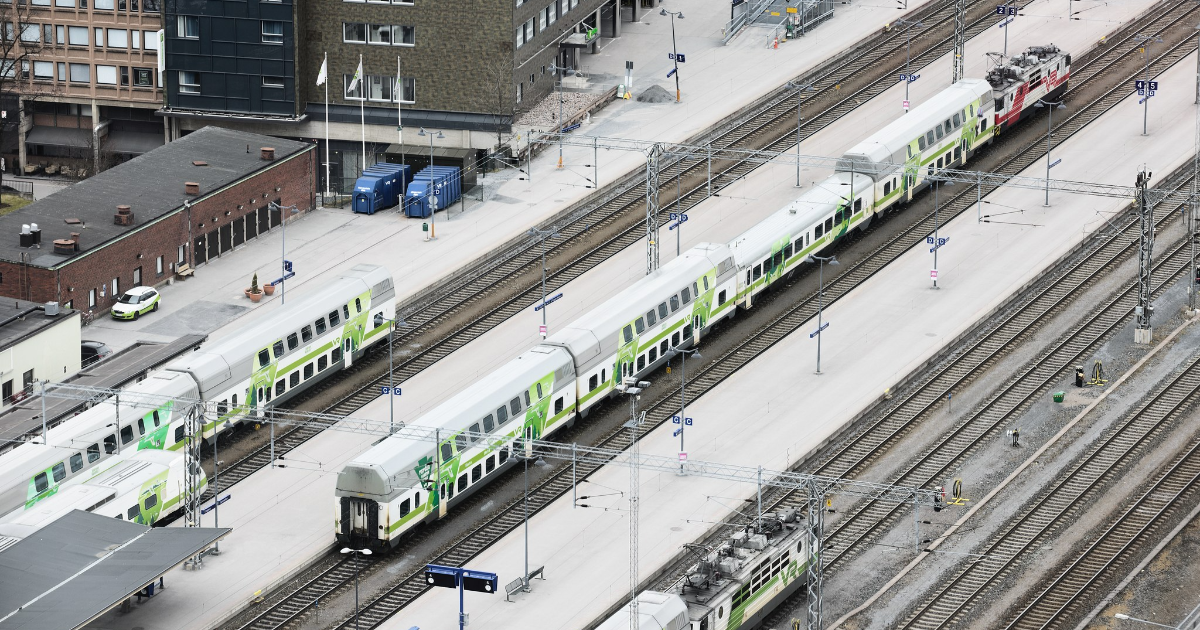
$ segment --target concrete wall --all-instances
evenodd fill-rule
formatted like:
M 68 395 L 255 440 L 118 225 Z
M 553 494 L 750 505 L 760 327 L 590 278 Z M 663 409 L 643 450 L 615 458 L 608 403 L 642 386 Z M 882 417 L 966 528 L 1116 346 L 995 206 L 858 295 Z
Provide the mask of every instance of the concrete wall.
M 80 345 L 81 337 L 80 315 L 77 311 L 69 315 L 60 314 L 56 324 L 0 352 L 0 392 L 4 383 L 11 381 L 14 395 L 21 391 L 23 386 L 23 374 L 32 369 L 34 381 L 44 379 L 53 382 L 61 382 L 77 373 L 81 367 Z M 0 412 L 12 406 L 8 401 L 0 400 Z M 38 312 L 28 316 L 35 318 L 45 318 L 44 313 Z

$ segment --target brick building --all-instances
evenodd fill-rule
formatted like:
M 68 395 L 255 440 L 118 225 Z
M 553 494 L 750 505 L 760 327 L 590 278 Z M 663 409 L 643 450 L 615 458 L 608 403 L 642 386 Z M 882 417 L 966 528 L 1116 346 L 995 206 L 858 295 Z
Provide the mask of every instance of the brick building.
M 268 208 L 270 202 L 307 211 L 315 206 L 317 158 L 315 145 L 208 126 L 0 218 L 0 252 L 0 295 L 39 302 L 58 302 L 66 307 L 99 312 L 107 310 L 121 293 L 132 286 L 162 284 L 184 263 L 194 268 L 228 252 L 280 225 L 280 211 Z

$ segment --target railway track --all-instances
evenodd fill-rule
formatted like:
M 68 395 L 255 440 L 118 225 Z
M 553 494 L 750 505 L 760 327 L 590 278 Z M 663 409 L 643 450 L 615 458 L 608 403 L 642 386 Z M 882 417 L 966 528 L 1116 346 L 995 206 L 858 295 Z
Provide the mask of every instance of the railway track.
M 395 363 L 395 381 L 400 384 L 529 306 L 540 296 L 540 285 L 532 280 L 541 267 L 541 252 L 532 239 L 518 238 L 497 249 L 504 254 L 472 262 L 466 272 L 397 306 L 408 326 L 397 330 L 392 346 L 406 356 Z M 645 236 L 641 221 L 645 214 L 644 173 L 640 169 L 625 175 L 598 193 L 599 199 L 587 199 L 556 222 L 561 238 L 548 242 L 547 265 L 555 270 L 547 276 L 547 290 L 557 290 Z M 817 88 L 804 100 L 808 116 L 801 128 L 801 138 L 811 136 L 894 84 L 901 63 L 889 63 L 904 51 L 906 40 L 898 30 L 864 40 L 829 62 L 797 79 Z M 781 150 L 795 144 L 795 100 L 782 87 L 690 143 L 725 148 Z M 322 411 L 331 415 L 350 415 L 376 398 L 381 385 L 387 384 L 387 374 L 362 378 L 387 358 L 387 347 L 373 349 L 364 359 L 322 384 L 314 393 L 320 393 L 348 382 L 366 382 Z M 669 212 L 689 209 L 709 197 L 709 164 L 694 157 L 667 160 L 659 180 L 681 179 L 681 194 L 675 201 L 662 203 L 660 223 L 664 223 Z M 953 48 L 948 28 L 932 27 L 913 34 L 911 64 L 925 65 Z M 264 446 L 221 470 L 220 486 L 223 490 L 270 463 L 270 447 Z M 752 162 L 712 162 L 711 191 L 721 191 L 760 165 Z M 319 424 L 306 424 L 276 436 L 274 454 L 282 455 L 319 433 L 324 427 Z M 940 25 L 953 24 L 953 2 L 940 2 L 913 12 L 912 19 Z M 980 0 L 969 4 L 969 37 L 988 29 L 992 21 L 992 5 Z M 410 355 L 408 347 L 422 331 L 444 328 L 446 332 Z M 474 309 L 483 311 L 457 326 L 452 323 Z M 582 253 L 568 261 L 560 258 L 574 249 Z M 841 89 L 869 77 L 858 90 Z M 207 501 L 216 490 L 215 485 L 203 498 Z M 525 275 L 530 282 L 518 282 Z M 554 221 L 539 227 L 550 228 Z
M 995 585 L 1022 568 L 1019 559 L 1053 538 L 1098 500 L 1100 493 L 1132 468 L 1135 458 L 1143 455 L 1174 426 L 1173 422 L 1200 400 L 1200 357 L 1195 357 L 1167 384 L 1157 389 L 1151 397 L 1088 452 L 1073 467 L 1006 528 L 977 550 L 976 560 L 950 578 L 925 605 L 909 616 L 900 628 L 941 628 L 966 621 L 976 602 Z M 1200 472 L 1200 448 L 1194 441 L 1191 449 L 1158 483 L 1150 494 L 1142 497 L 1131 513 L 1118 520 L 1119 527 L 1108 532 L 1072 566 L 1080 573 L 1069 575 L 1055 592 L 1074 600 L 1094 581 L 1086 579 L 1102 572 L 1135 541 L 1144 544 L 1168 516 L 1176 514 L 1183 505 L 1172 506 L 1170 501 L 1186 489 L 1194 497 Z M 1043 627 L 1036 610 L 1026 609 L 1014 627 Z M 1052 605 L 1053 596 L 1045 601 Z
M 757 331 L 735 349 L 702 369 L 689 384 L 696 396 L 713 387 L 816 314 L 816 296 L 810 294 L 765 329 Z M 932 232 L 934 218 L 931 214 L 921 218 L 827 286 L 825 295 L 831 301 L 841 297 Z M 507 506 L 455 544 L 451 550 L 428 560 L 439 564 L 462 565 L 522 522 L 520 503 Z M 331 583 L 320 576 L 285 595 L 241 628 L 282 628 L 304 613 L 317 598 L 311 594 Z M 413 573 L 360 610 L 360 627 L 374 628 L 427 589 L 420 574 Z M 530 512 L 535 512 L 571 490 L 571 475 L 568 469 L 560 469 L 530 492 Z M 1085 84 L 1096 79 L 1121 58 L 1128 40 L 1120 40 L 1090 61 L 1077 60 L 1079 81 Z M 642 435 L 669 418 L 678 392 L 676 387 L 648 406 L 647 422 Z M 1043 155 L 1038 149 L 1044 140 L 1044 136 L 1030 144 L 1029 150 L 1004 164 L 1002 172 L 1017 173 Z M 940 211 L 944 223 L 971 206 L 964 201 L 968 193 L 962 193 Z M 598 446 L 623 447 L 627 442 L 627 434 L 617 430 L 597 442 Z M 1057 126 L 1061 143 L 1063 129 L 1071 133 L 1091 120 L 1080 120 L 1081 111 Z M 1114 98 L 1104 106 L 1092 108 L 1089 115 L 1093 120 L 1119 100 Z M 1184 1 L 1170 4 L 1159 16 L 1168 11 L 1183 11 Z M 578 472 L 580 480 L 595 469 L 580 466 Z M 372 383 L 363 389 L 373 399 L 376 385 Z M 340 570 L 348 561 L 332 563 L 332 570 Z M 636 235 L 629 243 L 635 242 L 640 235 L 635 227 L 631 232 Z M 701 187 L 697 186 L 690 194 L 697 194 Z M 326 594 L 341 585 L 328 587 Z M 295 612 L 276 613 L 286 608 Z M 406 378 L 419 370 L 404 373 Z M 351 627 L 352 620 L 340 627 Z M 689 196 L 683 195 L 685 207 Z
M 1148 547 L 1154 547 L 1165 533 L 1181 519 L 1186 508 L 1197 504 L 1200 487 L 1200 440 L 1193 439 L 1186 449 L 1136 502 L 1111 522 L 1110 526 L 1068 567 L 1033 599 L 1006 627 L 1012 629 L 1036 628 L 1041 629 L 1071 627 L 1105 591 L 1127 571 L 1129 563 L 1145 555 Z M 1192 390 L 1190 397 L 1194 401 L 1199 381 L 1194 374 L 1190 377 Z

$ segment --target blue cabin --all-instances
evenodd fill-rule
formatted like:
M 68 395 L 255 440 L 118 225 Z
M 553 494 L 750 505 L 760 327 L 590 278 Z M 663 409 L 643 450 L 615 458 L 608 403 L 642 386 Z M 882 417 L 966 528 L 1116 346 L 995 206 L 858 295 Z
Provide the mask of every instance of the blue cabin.
M 380 163 L 367 168 L 355 184 L 352 202 L 354 212 L 359 213 L 372 214 L 379 210 L 392 207 L 398 204 L 409 182 L 411 167 L 407 165 Z
M 426 218 L 432 215 L 431 198 L 436 198 L 436 209 L 440 210 L 448 207 L 461 197 L 461 175 L 459 167 L 433 166 L 425 168 L 413 176 L 412 182 L 408 185 L 405 197 L 405 211 L 407 216 Z

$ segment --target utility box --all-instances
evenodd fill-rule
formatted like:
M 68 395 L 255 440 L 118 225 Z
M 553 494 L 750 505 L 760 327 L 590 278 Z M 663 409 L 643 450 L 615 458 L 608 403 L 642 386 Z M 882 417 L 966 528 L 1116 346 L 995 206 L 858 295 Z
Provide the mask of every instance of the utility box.
M 405 197 L 405 211 L 407 216 L 425 218 L 430 217 L 434 211 L 447 208 L 461 197 L 461 173 L 459 167 L 432 166 L 422 170 L 413 176 L 412 182 L 408 185 Z M 436 203 L 431 202 L 436 198 Z
M 365 169 L 362 175 L 355 183 L 352 207 L 355 213 L 372 214 L 379 210 L 396 206 L 399 202 L 410 180 L 411 167 L 407 165 L 380 163 Z

